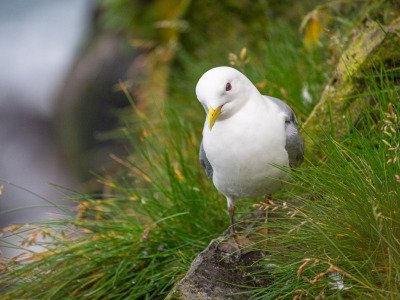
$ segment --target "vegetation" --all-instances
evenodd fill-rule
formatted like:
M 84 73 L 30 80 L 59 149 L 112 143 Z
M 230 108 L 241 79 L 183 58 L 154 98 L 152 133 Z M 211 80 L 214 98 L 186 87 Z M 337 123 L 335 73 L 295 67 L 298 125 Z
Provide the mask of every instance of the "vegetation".
M 4 230 L 3 234 L 30 230 L 26 244 L 39 244 L 49 251 L 40 254 L 30 253 L 13 259 L 0 274 L 0 286 L 4 287 L 3 298 L 19 298 L 162 299 L 185 273 L 194 257 L 228 226 L 228 219 L 224 200 L 205 176 L 198 161 L 198 151 L 204 114 L 194 95 L 194 87 L 200 75 L 212 66 L 230 64 L 244 71 L 262 92 L 286 100 L 294 109 L 302 123 L 316 104 L 341 52 L 351 39 L 351 29 L 362 30 L 360 13 L 366 14 L 373 20 L 386 22 L 388 9 L 395 6 L 389 1 L 373 1 L 374 5 L 366 1 L 356 13 L 353 4 L 344 7 L 321 6 L 305 19 L 302 36 L 298 32 L 299 24 L 283 15 L 247 45 L 231 39 L 232 48 L 226 49 L 224 45 L 215 41 L 195 50 L 185 46 L 177 51 L 168 85 L 168 98 L 164 110 L 156 112 L 157 118 L 149 120 L 134 104 L 124 83 L 119 84 L 133 106 L 120 117 L 123 123 L 122 132 L 135 150 L 129 158 L 113 157 L 121 166 L 121 171 L 113 176 L 99 179 L 105 187 L 103 195 L 76 195 L 77 216 L 67 220 L 31 226 L 14 226 Z M 255 208 L 275 211 L 277 216 L 267 221 L 268 233 L 263 236 L 264 241 L 250 247 L 269 251 L 271 255 L 258 262 L 265 272 L 255 276 L 274 278 L 267 288 L 249 289 L 249 296 L 258 299 L 289 299 L 333 297 L 396 299 L 400 297 L 400 204 L 399 200 L 400 184 L 399 140 L 400 114 L 398 82 L 399 74 L 398 64 L 391 62 L 384 65 L 377 63 L 363 74 L 365 83 L 354 96 L 370 103 L 356 124 L 348 123 L 348 134 L 337 140 L 334 135 L 334 123 L 326 131 L 326 137 L 320 147 L 322 155 L 307 161 L 293 176 L 286 189 L 276 196 L 280 201 L 260 203 Z M 244 214 L 255 209 L 246 200 L 239 205 L 239 213 Z M 330 36 L 323 35 L 322 26 L 329 28 Z M 40 237 L 51 238 L 44 242 Z
M 350 298 L 396 299 L 400 296 L 399 292 L 400 243 L 398 238 L 400 228 L 399 201 L 400 183 L 399 179 L 398 142 L 400 107 L 397 100 L 399 93 L 388 70 L 382 70 L 375 78 L 369 74 L 370 87 L 368 91 L 372 104 L 358 128 L 352 128 L 352 132 L 344 140 L 340 141 L 330 138 L 320 146 L 326 157 L 325 161 L 318 164 L 310 164 L 295 173 L 291 195 L 295 200 L 294 204 L 283 206 L 279 204 L 274 205 L 282 217 L 270 220 L 269 225 L 276 234 L 267 235 L 268 249 L 272 254 L 262 265 L 273 263 L 277 265 L 273 272 L 274 284 L 265 289 L 256 290 L 256 298 L 265 299 L 265 295 L 269 295 L 272 299 L 278 296 L 294 298 L 331 296 L 335 295 Z M 368 97 L 365 93 L 360 97 Z

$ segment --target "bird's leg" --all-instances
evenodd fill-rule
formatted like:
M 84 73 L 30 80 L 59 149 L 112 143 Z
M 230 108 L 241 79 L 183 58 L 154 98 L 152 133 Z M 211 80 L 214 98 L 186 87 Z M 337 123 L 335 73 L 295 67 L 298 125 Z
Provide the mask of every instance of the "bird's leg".
M 234 204 L 235 198 L 231 197 L 226 197 L 227 199 L 227 205 L 230 217 L 230 236 L 228 236 L 219 246 L 219 250 L 220 248 L 221 252 L 229 254 L 229 257 L 234 258 L 234 260 L 239 259 L 241 256 L 241 248 L 237 239 L 234 218 L 234 212 L 235 208 Z
M 265 194 L 264 201 L 266 203 L 270 203 L 268 202 L 272 201 L 272 196 L 271 194 L 267 194 L 266 196 Z M 269 209 L 268 207 L 265 211 L 265 221 L 264 221 L 267 225 L 267 229 L 268 227 L 268 219 Z
M 235 231 L 234 214 L 235 208 L 234 203 L 234 199 L 230 197 L 227 197 L 227 205 L 230 217 L 230 228 L 231 234 L 235 234 L 236 230 Z

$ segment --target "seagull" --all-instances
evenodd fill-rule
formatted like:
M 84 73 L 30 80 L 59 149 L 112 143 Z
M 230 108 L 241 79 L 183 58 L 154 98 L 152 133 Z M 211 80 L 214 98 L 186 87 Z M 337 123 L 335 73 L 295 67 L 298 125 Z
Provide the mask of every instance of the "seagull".
M 304 161 L 304 145 L 296 124 L 296 117 L 292 109 L 284 102 L 276 98 L 262 95 L 246 76 L 234 68 L 221 66 L 209 70 L 201 76 L 196 87 L 196 95 L 206 112 L 206 118 L 203 130 L 203 137 L 200 147 L 200 161 L 207 175 L 212 181 L 217 190 L 226 197 L 228 210 L 230 215 L 231 233 L 235 232 L 234 214 L 235 203 L 239 198 L 270 195 L 282 187 L 282 182 L 290 176 L 284 169 L 285 167 L 296 168 Z

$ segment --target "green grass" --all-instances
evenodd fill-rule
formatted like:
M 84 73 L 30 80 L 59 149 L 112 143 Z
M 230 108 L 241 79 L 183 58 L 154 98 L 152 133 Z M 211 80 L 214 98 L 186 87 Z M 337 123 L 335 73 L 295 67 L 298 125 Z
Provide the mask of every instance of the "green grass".
M 238 41 L 236 49 L 222 49 L 221 45 L 211 45 L 201 61 L 185 51 L 179 51 L 170 84 L 170 100 L 156 123 L 149 123 L 144 116 L 129 111 L 121 118 L 125 124 L 123 132 L 135 150 L 129 159 L 115 158 L 121 165 L 121 171 L 114 178 L 98 178 L 105 186 L 104 194 L 91 196 L 77 194 L 78 216 L 73 219 L 40 225 L 34 232 L 52 237 L 53 242 L 39 243 L 50 251 L 44 255 L 31 255 L 29 264 L 11 263 L 8 272 L 0 273 L 0 285 L 8 289 L 1 296 L 16 299 L 42 298 L 47 299 L 77 298 L 104 299 L 162 299 L 185 273 L 194 257 L 214 238 L 227 228 L 228 222 L 225 200 L 217 192 L 203 172 L 198 161 L 198 151 L 204 114 L 203 110 L 195 98 L 194 87 L 201 74 L 210 67 L 228 64 L 228 52 L 239 53 L 243 46 Z M 398 136 L 389 137 L 382 129 L 389 101 L 393 103 L 395 111 L 399 116 L 398 93 L 394 88 L 390 69 L 367 75 L 371 108 L 360 122 L 344 140 L 328 138 L 321 147 L 326 159 L 318 164 L 307 163 L 293 174 L 293 180 L 279 197 L 291 199 L 286 209 L 278 202 L 280 218 L 274 218 L 268 223 L 273 233 L 267 236 L 267 249 L 271 256 L 258 263 L 264 267 L 272 262 L 277 265 L 273 272 L 274 283 L 266 288 L 248 291 L 256 298 L 262 299 L 282 297 L 288 299 L 309 293 L 314 297 L 322 293 L 333 298 L 399 298 L 400 249 L 398 239 L 400 229 L 399 202 L 398 164 L 387 164 L 387 155 L 394 154 L 383 140 L 392 145 L 397 142 Z M 274 27 L 267 30 L 265 38 L 257 50 L 248 49 L 251 62 L 240 66 L 253 82 L 265 82 L 262 92 L 284 99 L 293 106 L 300 119 L 304 120 L 318 99 L 332 66 L 326 62 L 328 54 L 321 47 L 305 51 L 297 30 L 278 20 Z M 352 288 L 345 291 L 336 291 L 329 288 L 330 278 L 328 274 L 335 270 L 344 274 L 344 284 Z M 302 95 L 304 87 L 308 89 L 312 99 L 310 103 L 304 102 Z M 240 206 L 239 215 L 253 209 L 244 201 Z M 310 279 L 328 270 L 329 272 L 313 283 L 304 280 L 304 276 Z M 297 273 L 306 258 L 310 260 L 297 278 Z
M 122 162 L 130 171 L 129 175 L 123 176 L 116 182 L 103 179 L 105 185 L 112 189 L 112 195 L 103 195 L 103 199 L 91 198 L 81 195 L 77 197 L 79 217 L 75 219 L 47 225 L 45 232 L 55 240 L 51 243 L 43 243 L 51 255 L 27 265 L 13 265 L 14 271 L 10 274 L 2 274 L 0 281 L 6 286 L 13 285 L 7 296 L 13 298 L 43 298 L 58 299 L 68 297 L 88 297 L 93 299 L 116 298 L 114 299 L 163 298 L 177 279 L 183 275 L 194 256 L 227 226 L 228 220 L 225 211 L 225 204 L 201 173 L 197 157 L 198 140 L 189 124 L 179 124 L 182 120 L 171 115 L 168 119 L 169 127 L 161 129 L 164 133 L 160 135 L 155 127 L 150 135 L 148 126 L 141 132 L 142 144 L 140 151 L 135 157 L 140 163 L 130 160 Z M 177 127 L 181 129 L 178 135 L 174 134 L 170 127 Z M 132 182 L 139 178 L 141 182 L 136 182 L 136 187 L 132 187 Z M 72 241 L 66 237 L 73 236 Z M 139 130 L 136 123 L 135 131 Z M 37 257 L 33 254 L 32 261 Z
M 192 260 L 210 241 L 224 231 L 229 223 L 225 200 L 215 189 L 206 177 L 198 160 L 198 152 L 204 112 L 194 95 L 194 87 L 202 72 L 211 66 L 198 65 L 196 59 L 183 52 L 178 56 L 178 61 L 184 61 L 184 69 L 177 66 L 171 81 L 170 99 L 173 99 L 157 121 L 152 123 L 139 113 L 135 116 L 132 109 L 122 116 L 124 124 L 123 132 L 135 150 L 128 160 L 116 158 L 121 164 L 120 174 L 114 178 L 100 178 L 106 188 L 103 195 L 77 195 L 75 200 L 78 206 L 79 217 L 70 220 L 40 225 L 46 231 L 36 230 L 39 234 L 49 235 L 55 240 L 50 243 L 41 243 L 51 254 L 39 260 L 42 256 L 33 254 L 30 264 L 11 264 L 12 272 L 0 275 L 0 282 L 9 289 L 6 295 L 12 298 L 66 298 L 70 297 L 98 299 L 107 298 L 124 299 L 128 298 L 161 299 L 166 296 L 174 283 L 185 274 Z M 272 66 L 278 62 L 282 71 L 275 83 L 274 74 L 279 74 L 278 67 L 273 71 L 269 68 L 253 67 L 255 61 L 246 66 L 250 78 L 255 82 L 264 78 L 263 72 L 267 73 L 273 86 L 283 83 L 285 75 L 290 76 L 292 84 L 287 86 L 296 101 L 301 101 L 301 75 L 299 70 L 293 71 L 296 66 L 306 65 L 306 56 L 313 53 L 300 54 L 295 50 L 301 47 L 301 36 L 295 34 L 291 28 L 282 23 L 280 27 L 276 27 L 276 32 L 284 32 L 285 40 L 271 29 L 268 34 L 272 46 L 265 46 L 263 60 L 258 64 Z M 221 64 L 228 64 L 226 50 L 222 57 L 217 51 L 210 61 L 221 60 Z M 239 213 L 244 213 L 252 208 L 243 204 Z M 277 52 L 272 44 L 280 48 Z
M 266 288 L 255 291 L 255 299 L 274 299 L 279 296 L 288 298 L 309 295 L 314 298 L 321 294 L 335 298 L 345 297 L 351 299 L 364 298 L 387 299 L 398 299 L 400 295 L 399 283 L 400 279 L 400 183 L 397 179 L 400 172 L 400 162 L 387 162 L 400 154 L 395 148 L 399 141 L 400 121 L 399 91 L 393 84 L 393 74 L 384 70 L 380 74 L 366 73 L 369 91 L 362 96 L 371 101 L 371 105 L 365 113 L 362 121 L 342 142 L 328 137 L 325 143 L 320 146 L 326 158 L 324 162 L 315 165 L 310 163 L 295 173 L 290 196 L 295 202 L 286 209 L 278 205 L 281 218 L 272 219 L 268 225 L 276 232 L 266 237 L 271 255 L 266 261 L 259 263 L 263 266 L 274 263 L 279 266 L 273 272 L 274 284 Z M 329 275 L 335 272 L 341 273 L 347 290 L 340 291 L 330 288 L 333 280 Z M 388 114 L 388 103 L 392 103 L 393 110 L 392 114 Z M 296 217 L 287 217 L 295 211 Z M 319 273 L 321 276 L 311 283 Z

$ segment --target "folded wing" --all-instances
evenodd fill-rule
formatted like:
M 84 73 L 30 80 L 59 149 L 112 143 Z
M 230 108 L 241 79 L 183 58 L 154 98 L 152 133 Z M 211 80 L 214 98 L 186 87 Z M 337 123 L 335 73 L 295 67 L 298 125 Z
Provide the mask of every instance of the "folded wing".
M 300 166 L 304 159 L 304 143 L 299 133 L 296 123 L 296 117 L 292 109 L 284 102 L 279 99 L 273 97 L 269 97 L 263 96 L 272 101 L 285 113 L 286 117 L 285 122 L 286 144 L 285 148 L 288 154 L 290 167 L 293 168 Z

